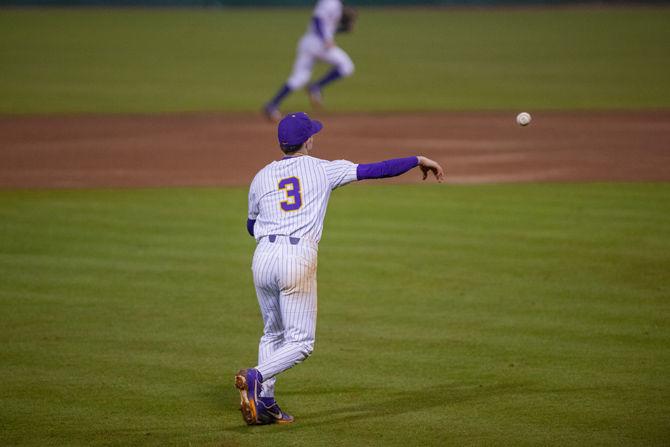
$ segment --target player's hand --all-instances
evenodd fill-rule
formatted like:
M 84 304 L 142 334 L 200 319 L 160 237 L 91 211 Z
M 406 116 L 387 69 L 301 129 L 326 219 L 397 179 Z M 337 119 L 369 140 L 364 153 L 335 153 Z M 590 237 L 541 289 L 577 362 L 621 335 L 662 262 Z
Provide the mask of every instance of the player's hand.
M 335 47 L 335 42 L 332 40 L 327 40 L 329 41 L 325 41 L 324 45 L 326 50 L 329 50 Z
M 436 162 L 423 156 L 418 156 L 419 166 L 423 174 L 423 180 L 426 180 L 429 172 L 432 172 L 435 176 L 438 182 L 442 182 L 444 178 L 445 174 L 443 168 Z

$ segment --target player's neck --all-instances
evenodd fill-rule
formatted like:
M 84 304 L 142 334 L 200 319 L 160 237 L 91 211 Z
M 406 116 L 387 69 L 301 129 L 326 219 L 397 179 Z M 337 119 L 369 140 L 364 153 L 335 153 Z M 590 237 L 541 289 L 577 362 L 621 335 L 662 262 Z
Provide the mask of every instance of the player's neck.
M 308 155 L 308 153 L 307 149 L 303 147 L 297 151 L 285 154 L 283 158 L 291 158 Z

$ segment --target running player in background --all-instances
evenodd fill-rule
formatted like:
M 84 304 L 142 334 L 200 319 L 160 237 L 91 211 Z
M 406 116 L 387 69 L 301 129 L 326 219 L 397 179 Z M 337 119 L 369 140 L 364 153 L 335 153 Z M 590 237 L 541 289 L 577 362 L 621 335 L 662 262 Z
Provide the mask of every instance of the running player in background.
M 250 425 L 293 422 L 293 417 L 280 409 L 274 397 L 274 386 L 277 375 L 306 359 L 312 352 L 315 339 L 317 308 L 317 252 L 327 206 L 331 191 L 352 181 L 398 176 L 417 166 L 422 170 L 424 181 L 431 171 L 440 183 L 444 177 L 444 171 L 438 163 L 422 156 L 414 156 L 367 164 L 356 164 L 346 160 L 328 161 L 310 156 L 314 137 L 323 127 L 319 121 L 311 120 L 306 113 L 293 113 L 283 118 L 278 126 L 279 145 L 285 155 L 281 160 L 272 162 L 259 171 L 251 183 L 249 194 L 247 230 L 258 242 L 253 258 L 252 269 L 257 296 L 264 324 L 263 334 L 260 340 L 257 366 L 239 371 L 234 380 L 240 394 L 243 419 Z
M 352 20 L 345 21 L 348 25 L 340 26 L 343 13 L 343 6 L 341 0 L 318 0 L 314 10 L 312 18 L 306 32 L 298 43 L 296 57 L 291 75 L 273 98 L 264 106 L 263 111 L 267 118 L 273 121 L 279 121 L 282 116 L 279 108 L 282 101 L 292 92 L 305 86 L 310 80 L 314 64 L 318 60 L 323 61 L 333 66 L 332 70 L 319 80 L 306 87 L 313 106 L 319 108 L 322 104 L 322 96 L 321 91 L 326 85 L 343 77 L 350 76 L 354 70 L 354 65 L 347 53 L 335 44 L 334 37 L 337 31 L 350 31 Z

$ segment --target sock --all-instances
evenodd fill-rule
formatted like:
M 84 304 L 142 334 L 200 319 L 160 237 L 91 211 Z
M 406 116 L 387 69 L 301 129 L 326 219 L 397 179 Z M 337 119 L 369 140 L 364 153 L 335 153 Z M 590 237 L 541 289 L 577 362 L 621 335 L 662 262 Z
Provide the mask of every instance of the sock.
M 278 107 L 281 102 L 291 91 L 287 84 L 284 84 L 279 90 L 277 93 L 268 104 L 274 107 Z
M 341 78 L 342 76 L 338 69 L 334 68 L 321 79 L 314 84 L 312 85 L 315 87 L 319 87 L 317 88 L 321 89 L 328 84 Z

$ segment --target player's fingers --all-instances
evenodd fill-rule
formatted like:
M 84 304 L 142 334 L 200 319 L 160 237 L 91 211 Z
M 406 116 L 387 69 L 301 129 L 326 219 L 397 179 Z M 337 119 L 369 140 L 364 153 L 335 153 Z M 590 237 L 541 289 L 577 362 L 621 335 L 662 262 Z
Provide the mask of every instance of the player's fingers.
M 443 168 L 439 165 L 437 165 L 434 172 L 437 179 L 440 180 L 444 177 L 444 172 Z

